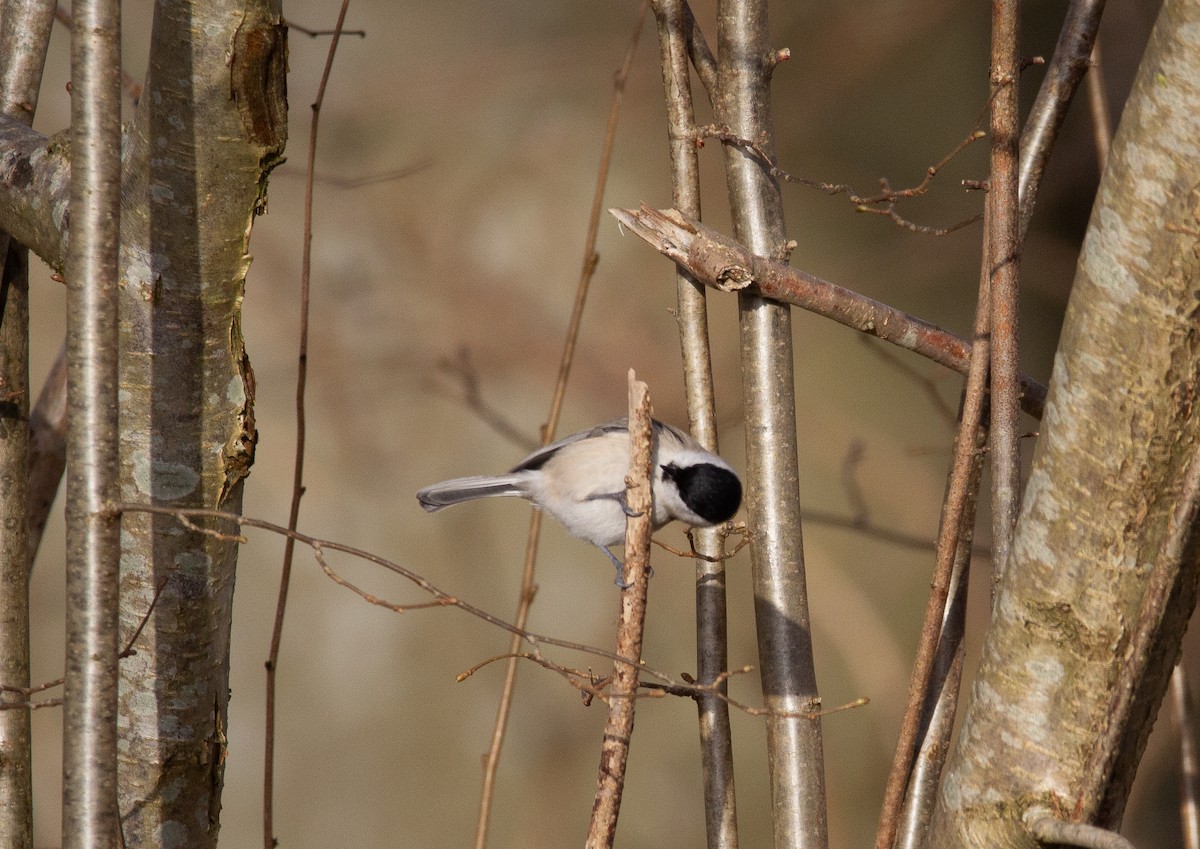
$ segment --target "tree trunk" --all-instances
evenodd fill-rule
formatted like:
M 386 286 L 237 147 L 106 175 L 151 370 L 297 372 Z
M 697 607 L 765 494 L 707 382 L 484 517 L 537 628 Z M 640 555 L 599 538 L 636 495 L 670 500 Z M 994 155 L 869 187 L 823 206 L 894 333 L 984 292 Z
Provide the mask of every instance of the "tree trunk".
M 279 161 L 286 135 L 286 38 L 277 3 L 264 0 L 241 3 L 160 2 L 156 7 L 147 85 L 128 139 L 122 231 L 121 376 L 121 476 L 123 500 L 240 511 L 241 483 L 251 463 L 256 436 L 252 409 L 254 386 L 239 327 L 251 224 L 264 201 L 266 173 Z M 133 631 L 163 581 L 166 586 L 134 656 L 122 661 L 119 715 L 121 812 L 128 846 L 215 846 L 219 818 L 228 694 L 229 643 L 236 543 L 187 530 L 170 518 L 131 514 L 125 516 L 121 578 L 123 630 Z
M 1001 581 L 979 671 L 935 815 L 931 847 L 1033 845 L 1020 820 L 1026 808 L 1041 804 L 1065 819 L 1118 826 L 1134 773 L 1169 677 L 1196 594 L 1196 508 L 1200 486 L 1200 419 L 1193 410 L 1200 384 L 1200 303 L 1197 289 L 1200 180 L 1200 44 L 1193 35 L 1200 22 L 1200 3 L 1168 0 L 1160 15 L 1124 114 L 1086 235 L 1057 357 L 1041 433 L 1018 524 L 1009 567 Z

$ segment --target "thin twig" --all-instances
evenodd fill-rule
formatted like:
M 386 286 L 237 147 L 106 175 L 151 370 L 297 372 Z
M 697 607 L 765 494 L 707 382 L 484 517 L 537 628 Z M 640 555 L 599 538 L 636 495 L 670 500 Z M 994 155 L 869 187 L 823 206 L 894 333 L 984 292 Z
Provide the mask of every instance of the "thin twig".
M 964 651 L 965 620 L 977 501 L 984 457 L 978 450 L 971 465 L 949 584 L 947 600 L 928 681 L 920 685 L 924 690 L 924 702 L 919 724 L 920 730 L 901 811 L 896 849 L 922 849 L 926 844 L 928 828 L 936 802 L 941 775 L 950 746 L 958 706 Z M 981 448 L 985 438 L 981 428 L 976 435 L 976 447 Z
M 223 520 L 237 526 L 259 529 L 274 533 L 315 550 L 340 552 L 384 568 L 407 580 L 440 602 L 436 607 L 455 607 L 487 623 L 517 636 L 531 646 L 548 645 L 592 655 L 620 663 L 624 659 L 612 652 L 582 643 L 557 638 L 524 630 L 456 596 L 437 587 L 416 571 L 363 549 L 332 540 L 315 537 L 265 520 L 219 510 L 200 508 L 185 508 L 154 504 L 125 502 L 108 505 L 108 512 L 116 517 L 124 513 L 146 513 L 171 517 L 176 520 L 202 518 Z M 640 668 L 643 674 L 671 684 L 677 683 L 673 677 L 643 663 Z M 206 533 L 215 535 L 223 533 L 210 528 L 201 528 Z M 416 605 L 395 605 L 409 610 Z
M 895 210 L 896 201 L 925 195 L 940 172 L 967 148 L 987 135 L 980 128 L 986 110 L 986 106 L 976 121 L 970 133 L 939 161 L 926 169 L 924 178 L 919 184 L 905 189 L 892 189 L 887 178 L 880 178 L 881 191 L 873 195 L 861 194 L 848 184 L 831 183 L 798 176 L 781 168 L 757 141 L 737 136 L 725 126 L 714 124 L 699 127 L 695 130 L 698 145 L 706 138 L 714 138 L 743 150 L 759 161 L 775 179 L 816 189 L 828 195 L 845 194 L 856 207 L 857 212 L 885 215 L 898 225 L 914 232 L 937 236 L 945 236 L 982 219 L 979 214 L 944 228 L 938 228 L 917 224 L 899 215 Z
M 1098 35 L 1093 42 L 1089 66 L 1086 78 L 1089 108 L 1092 120 L 1094 144 L 1096 149 L 1098 169 L 1102 175 L 1107 163 L 1112 139 L 1111 114 L 1101 66 L 1101 47 Z
M 990 455 L 992 483 L 992 507 L 993 569 L 996 576 L 1003 573 L 1012 544 L 1019 504 L 1021 463 L 1018 424 L 1020 409 L 1019 337 L 1019 175 L 1018 85 L 1019 65 L 1018 41 L 1020 0 L 993 0 L 991 70 L 989 75 L 994 94 L 990 123 L 992 139 L 988 202 L 987 251 L 990 257 L 991 339 Z
M 1099 26 L 1105 0 L 1072 0 L 1067 10 L 1053 56 L 1047 68 L 1045 77 L 1032 106 L 1020 139 L 1019 233 L 1022 240 L 1029 225 L 1044 172 L 1061 127 L 1079 84 L 1088 68 L 1090 54 Z
M 346 37 L 350 36 L 355 37 L 366 38 L 366 30 L 345 30 L 340 28 L 336 28 L 332 30 L 314 30 L 305 27 L 292 21 L 285 19 L 281 21 L 290 31 L 294 31 L 312 38 L 328 36 L 332 36 L 336 39 L 340 37 Z
M 1171 685 L 1176 720 L 1180 737 L 1180 812 L 1184 849 L 1200 849 L 1200 749 L 1197 738 L 1197 727 L 1194 704 L 1183 665 L 1177 664 L 1172 674 Z
M 961 337 L 902 311 L 787 265 L 755 254 L 746 247 L 673 209 L 660 211 L 643 205 L 639 210 L 609 209 L 619 222 L 670 259 L 687 269 L 697 280 L 723 291 L 752 291 L 771 299 L 792 304 L 913 352 L 961 374 L 967 374 L 972 345 Z M 1021 402 L 1026 412 L 1039 419 L 1045 404 L 1046 386 L 1027 376 L 1020 374 Z
M 380 173 L 370 174 L 355 178 L 343 178 L 326 175 L 316 174 L 314 178 L 316 182 L 332 186 L 339 189 L 352 190 L 366 186 L 399 181 L 433 166 L 435 160 L 430 158 L 405 166 Z
M 342 2 L 313 105 L 307 159 L 300 296 L 298 367 L 295 404 L 297 425 L 292 494 L 289 511 L 288 529 L 294 532 L 298 526 L 300 503 L 304 491 L 303 478 L 306 431 L 305 396 L 306 390 L 312 243 L 313 187 L 316 149 L 320 112 L 350 0 Z M 274 832 L 273 805 L 276 700 L 278 662 L 294 552 L 295 538 L 289 536 L 286 540 L 275 616 L 266 668 L 266 703 L 263 793 L 263 849 L 273 849 L 278 844 Z
M 164 577 L 159 580 L 155 592 L 147 609 L 135 630 L 124 647 L 118 655 L 118 659 L 123 659 L 132 656 L 136 653 L 134 646 L 149 620 L 168 582 L 168 578 Z
M 908 692 L 905 712 L 885 788 L 885 794 L 874 849 L 892 849 L 899 825 L 904 798 L 912 775 L 914 759 L 920 743 L 921 721 L 931 688 L 938 645 L 941 641 L 946 606 L 956 562 L 961 559 L 960 552 L 967 518 L 975 501 L 978 482 L 979 447 L 982 443 L 990 357 L 990 348 L 987 330 L 991 317 L 989 263 L 985 249 L 981 267 L 975 321 L 975 337 L 962 396 L 961 413 L 940 519 L 931 593 L 924 616 L 921 635 Z
M 542 445 L 550 445 L 556 432 L 577 343 L 587 296 L 598 259 L 595 248 L 603 206 L 603 199 L 615 141 L 617 122 L 625 88 L 650 1 L 643 0 L 633 29 L 622 65 L 613 78 L 613 89 L 599 164 L 576 294 L 548 416 L 542 430 Z M 507 665 L 489 747 L 483 762 L 483 775 L 474 849 L 486 849 L 497 771 L 515 691 L 517 661 L 514 657 Z M 542 513 L 532 510 L 529 527 L 515 622 L 521 629 L 525 625 L 536 590 L 535 571 Z M 515 633 L 509 651 L 515 653 L 520 646 Z
M 133 633 L 117 656 L 118 661 L 137 654 L 133 648 L 149 620 L 168 581 L 166 577 L 159 581 L 152 600 Z M 61 677 L 41 684 L 26 687 L 22 686 L 0 685 L 0 693 L 11 693 L 23 696 L 27 699 L 31 695 L 64 685 L 65 678 Z M 35 709 L 60 705 L 63 699 L 52 699 L 40 702 L 9 702 L 0 700 L 0 710 L 8 710 L 21 707 Z
M 621 607 L 616 636 L 616 653 L 634 662 L 615 664 L 612 674 L 611 695 L 602 741 L 597 789 L 585 844 L 586 849 L 612 849 L 625 780 L 625 773 L 634 725 L 636 699 L 631 697 L 637 693 L 645 623 L 648 588 L 651 517 L 654 510 L 650 481 L 653 459 L 651 403 L 646 384 L 636 379 L 632 368 L 628 374 L 630 462 L 625 495 L 630 515 L 627 520 L 625 542 L 626 561 L 622 578 Z

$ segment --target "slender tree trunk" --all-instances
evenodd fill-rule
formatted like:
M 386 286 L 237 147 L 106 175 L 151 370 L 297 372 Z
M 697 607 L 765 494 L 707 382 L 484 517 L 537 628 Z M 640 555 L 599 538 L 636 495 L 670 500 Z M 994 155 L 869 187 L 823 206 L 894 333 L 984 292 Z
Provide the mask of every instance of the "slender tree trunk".
M 931 847 L 1030 845 L 1021 817 L 1029 806 L 1042 805 L 1070 820 L 1119 826 L 1130 784 L 1179 650 L 1180 639 L 1195 600 L 1197 576 L 1196 511 L 1200 496 L 1200 418 L 1194 412 L 1200 381 L 1200 315 L 1196 291 L 1200 196 L 1200 44 L 1193 35 L 1200 23 L 1200 3 L 1168 0 L 1159 17 L 1118 132 L 1085 240 L 1055 366 L 1043 426 L 1007 570 L 1001 582 L 980 669 L 935 814 Z
M 799 494 L 791 318 L 789 306 L 746 291 L 739 296 L 742 374 L 747 446 L 747 514 L 751 531 L 755 610 L 764 702 L 774 712 L 767 722 L 775 849 L 821 849 L 828 844 L 821 719 L 801 715 L 818 704 L 804 565 Z M 767 0 L 723 0 L 718 7 L 718 53 L 716 115 L 737 137 L 763 140 L 763 149 L 772 157 L 774 149 L 769 83 L 776 59 L 768 46 Z M 735 238 L 760 256 L 779 257 L 788 253 L 780 186 L 760 163 L 736 146 L 725 147 L 725 162 Z
M 28 688 L 30 672 L 29 611 L 30 529 L 26 517 L 29 483 L 29 419 L 28 250 L 0 232 L 0 466 L 0 610 L 0 683 L 9 687 Z M 0 10 L 0 111 L 22 123 L 31 123 L 37 101 L 54 5 L 43 0 L 22 0 L 4 3 Z M 32 845 L 31 719 L 27 710 L 17 709 L 0 712 L 0 845 L 12 849 L 29 849 Z M 26 701 L 26 696 L 11 691 L 1 696 L 6 701 Z
M 125 194 L 121 331 L 121 483 L 123 500 L 240 511 L 241 489 L 254 449 L 253 376 L 241 341 L 240 312 L 247 270 L 250 226 L 263 201 L 266 174 L 282 153 L 286 129 L 286 42 L 278 5 L 267 0 L 231 3 L 166 2 L 156 5 L 148 80 L 128 142 Z M 219 817 L 228 693 L 229 643 L 236 543 L 183 529 L 171 519 L 138 514 L 125 516 L 122 570 L 123 626 L 134 629 L 163 581 L 164 591 L 135 654 L 121 666 L 121 808 L 129 846 L 215 846 Z

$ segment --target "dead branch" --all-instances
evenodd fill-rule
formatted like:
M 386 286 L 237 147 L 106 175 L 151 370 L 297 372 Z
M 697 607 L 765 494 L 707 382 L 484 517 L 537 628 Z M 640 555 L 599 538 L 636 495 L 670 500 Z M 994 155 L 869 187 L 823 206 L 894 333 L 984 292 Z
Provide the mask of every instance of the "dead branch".
M 961 374 L 966 374 L 972 345 L 956 335 L 895 308 L 789 266 L 751 253 L 746 247 L 672 209 L 659 211 L 643 205 L 639 210 L 610 209 L 610 213 L 626 227 L 709 286 L 728 292 L 750 289 L 772 299 L 790 303 L 920 355 Z M 1029 376 L 1020 375 L 1022 409 L 1039 419 L 1044 408 L 1046 387 Z
M 586 849 L 611 849 L 619 813 L 634 722 L 635 701 L 632 697 L 638 689 L 648 589 L 651 518 L 654 510 L 650 480 L 653 463 L 651 404 L 646 384 L 635 379 L 634 370 L 629 370 L 629 414 L 630 462 L 626 493 L 630 516 L 627 520 L 625 546 L 626 560 L 622 581 L 625 587 L 621 594 L 621 610 L 617 628 L 616 654 L 628 660 L 614 665 L 609 706 L 602 742 L 597 790 L 585 843 Z

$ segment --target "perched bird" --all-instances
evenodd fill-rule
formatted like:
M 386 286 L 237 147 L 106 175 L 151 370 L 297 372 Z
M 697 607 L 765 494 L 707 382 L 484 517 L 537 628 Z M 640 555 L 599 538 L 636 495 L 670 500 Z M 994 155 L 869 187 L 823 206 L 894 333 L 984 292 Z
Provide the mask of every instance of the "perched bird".
M 623 418 L 571 435 L 534 452 L 505 475 L 464 477 L 435 484 L 416 493 L 423 508 L 430 512 L 479 497 L 520 496 L 562 523 L 570 533 L 599 547 L 617 569 L 616 584 L 623 586 L 623 565 L 607 547 L 624 540 L 627 516 L 631 514 L 625 499 L 625 479 L 631 461 L 627 420 Z M 741 505 L 742 487 L 738 476 L 724 459 L 704 449 L 684 431 L 655 420 L 652 424 L 653 441 L 653 527 L 658 528 L 675 519 L 693 526 L 711 527 L 731 519 Z

